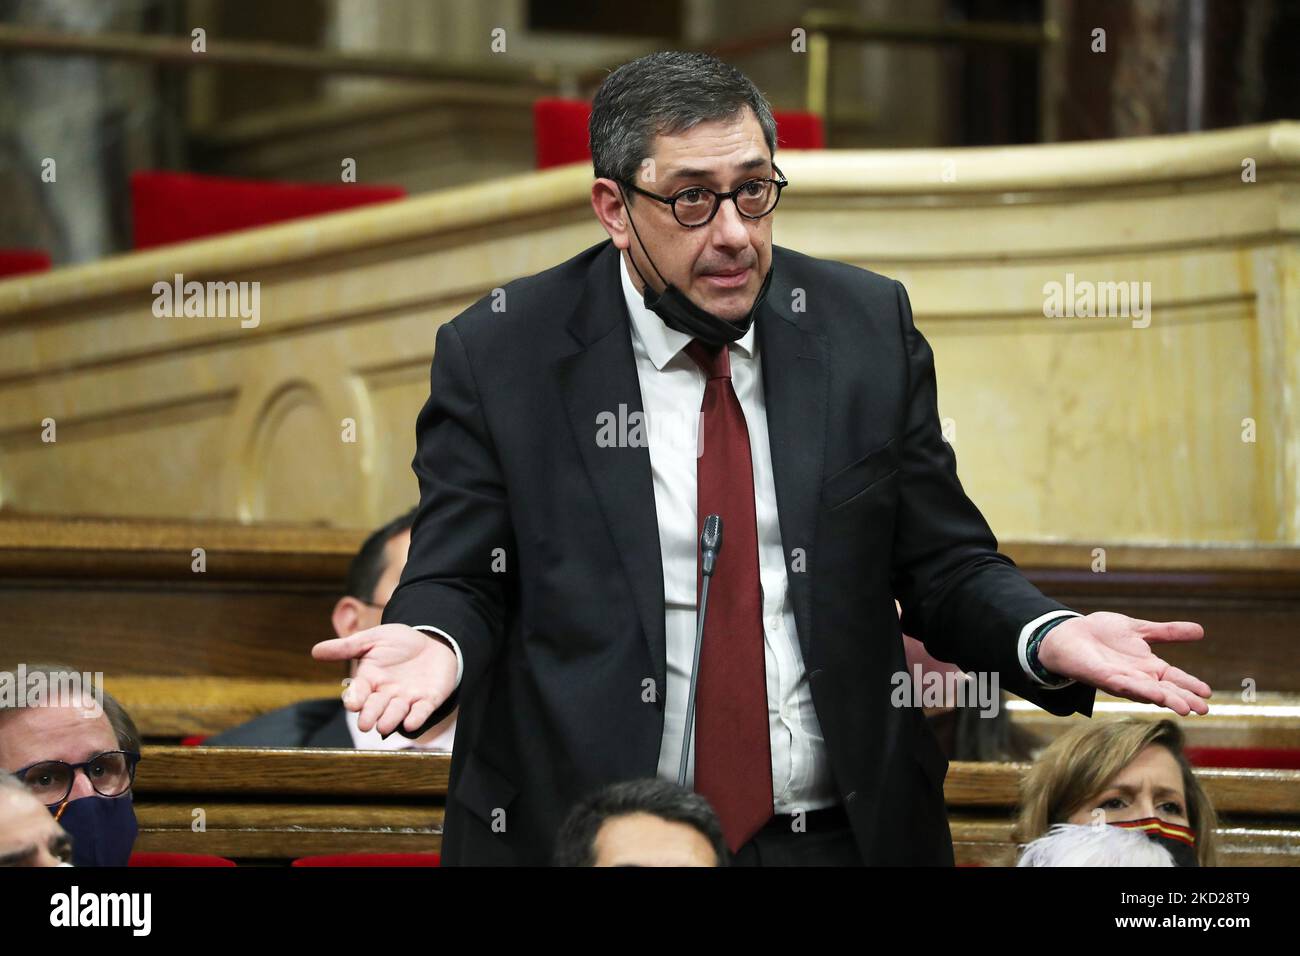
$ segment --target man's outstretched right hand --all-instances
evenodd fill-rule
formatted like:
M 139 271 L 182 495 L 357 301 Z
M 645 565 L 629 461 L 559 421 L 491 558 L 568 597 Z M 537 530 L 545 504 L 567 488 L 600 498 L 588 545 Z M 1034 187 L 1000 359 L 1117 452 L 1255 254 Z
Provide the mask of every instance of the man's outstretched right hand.
M 358 727 L 363 732 L 375 728 L 385 736 L 402 726 L 409 734 L 417 731 L 456 689 L 457 657 L 451 647 L 432 635 L 403 624 L 390 623 L 318 643 L 311 650 L 316 660 L 335 661 L 354 659 L 358 662 L 354 676 L 342 699 L 348 711 L 359 712 Z

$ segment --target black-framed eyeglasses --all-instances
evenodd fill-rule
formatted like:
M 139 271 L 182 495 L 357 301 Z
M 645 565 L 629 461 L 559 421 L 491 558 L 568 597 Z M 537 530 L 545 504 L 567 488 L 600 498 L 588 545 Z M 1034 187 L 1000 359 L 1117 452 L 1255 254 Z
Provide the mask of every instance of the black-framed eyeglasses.
M 757 178 L 746 181 L 730 192 L 720 193 L 705 187 L 688 187 L 669 197 L 661 196 L 641 188 L 630 181 L 623 183 L 636 192 L 670 206 L 677 221 L 686 228 L 697 228 L 708 224 L 715 216 L 723 200 L 731 199 L 742 217 L 753 220 L 761 219 L 776 208 L 781 192 L 789 183 L 774 163 L 773 168 L 779 178 Z
M 96 792 L 103 796 L 112 797 L 123 795 L 133 784 L 136 766 L 141 758 L 140 753 L 120 750 L 101 753 L 84 762 L 72 764 L 59 760 L 42 761 L 20 769 L 14 774 L 47 806 L 58 806 L 70 796 L 77 770 L 82 770 Z

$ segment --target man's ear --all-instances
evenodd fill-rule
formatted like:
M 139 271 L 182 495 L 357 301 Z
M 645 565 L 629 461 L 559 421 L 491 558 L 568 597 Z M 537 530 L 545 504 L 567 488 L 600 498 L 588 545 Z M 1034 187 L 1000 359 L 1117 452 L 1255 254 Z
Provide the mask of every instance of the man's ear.
M 361 629 L 361 620 L 366 606 L 357 599 L 351 596 L 344 596 L 337 601 L 332 612 L 331 620 L 335 632 L 338 637 L 346 637 Z
M 624 198 L 617 184 L 612 179 L 600 178 L 593 183 L 591 199 L 593 209 L 598 219 L 618 249 L 625 250 L 629 244 L 629 228 L 626 217 Z

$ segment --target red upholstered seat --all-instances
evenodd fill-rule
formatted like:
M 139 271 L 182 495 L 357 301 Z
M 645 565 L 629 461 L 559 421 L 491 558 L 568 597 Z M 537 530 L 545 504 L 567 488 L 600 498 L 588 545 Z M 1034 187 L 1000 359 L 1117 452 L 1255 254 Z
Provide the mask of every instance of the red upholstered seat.
M 774 118 L 777 124 L 777 133 L 778 147 L 786 149 L 825 149 L 824 127 L 821 118 L 812 113 L 800 111 L 774 111 Z
M 536 163 L 538 170 L 578 162 L 587 162 L 591 159 L 588 144 L 588 128 L 591 106 L 587 101 L 553 98 L 545 98 L 534 101 L 534 122 Z
M 1247 747 L 1235 748 L 1213 747 L 1186 747 L 1185 752 L 1190 763 L 1197 767 L 1300 770 L 1300 750 L 1283 748 L 1265 748 Z
M 128 864 L 131 867 L 236 867 L 236 862 L 220 856 L 198 854 L 172 853 L 159 852 L 155 853 L 143 853 L 137 852 L 131 854 Z
M 565 164 L 590 161 L 587 130 L 592 105 L 586 101 L 557 98 L 543 98 L 534 102 L 534 124 L 537 168 L 542 169 Z M 778 132 L 778 147 L 789 149 L 824 149 L 824 133 L 821 119 L 814 114 L 797 111 L 774 111 Z
M 137 172 L 131 176 L 132 203 L 134 222 L 134 248 L 145 249 L 375 203 L 403 198 L 406 194 L 402 187 L 349 184 L 305 184 L 241 180 L 170 172 Z
M 291 865 L 297 867 L 440 867 L 440 855 L 429 853 L 355 853 L 351 854 L 321 855 L 305 857 L 294 860 Z
M 31 249 L 0 249 L 0 277 L 13 276 L 50 270 L 51 260 L 49 254 L 41 250 Z

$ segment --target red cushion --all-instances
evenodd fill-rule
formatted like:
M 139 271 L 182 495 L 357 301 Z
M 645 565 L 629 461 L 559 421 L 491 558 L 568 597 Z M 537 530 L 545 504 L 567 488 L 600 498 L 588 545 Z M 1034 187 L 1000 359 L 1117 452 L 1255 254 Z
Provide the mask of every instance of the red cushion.
M 534 119 L 536 166 L 541 169 L 578 162 L 589 162 L 588 128 L 591 106 L 587 101 L 556 98 L 543 98 L 534 102 Z
M 556 98 L 543 98 L 534 102 L 534 124 L 537 168 L 542 169 L 565 164 L 590 161 L 588 126 L 592 106 L 587 101 Z M 821 119 L 813 114 L 800 111 L 773 111 L 778 131 L 778 147 L 792 149 L 824 149 L 824 133 Z
M 46 271 L 51 268 L 51 260 L 49 254 L 41 250 L 31 249 L 0 249 L 0 276 L 9 276 Z
M 823 125 L 821 118 L 811 113 L 800 111 L 774 111 L 774 118 L 777 124 L 778 136 L 778 147 L 786 149 L 823 149 L 825 145 Z
M 253 181 L 166 172 L 136 172 L 131 178 L 135 249 L 143 249 L 405 197 L 405 190 L 400 187 L 347 184 L 305 184 Z
M 190 746 L 190 747 L 202 745 L 209 735 L 191 735 L 182 738 L 180 742 L 181 746 Z
M 1188 747 L 1184 750 L 1191 765 L 1199 767 L 1300 770 L 1300 750 L 1283 748 L 1260 748 Z
M 294 860 L 291 865 L 297 867 L 440 867 L 440 855 L 431 853 L 357 853 L 353 854 L 321 855 L 305 857 Z
M 176 853 L 146 853 L 136 852 L 131 854 L 128 865 L 132 867 L 236 867 L 236 862 L 223 857 L 211 855 Z

